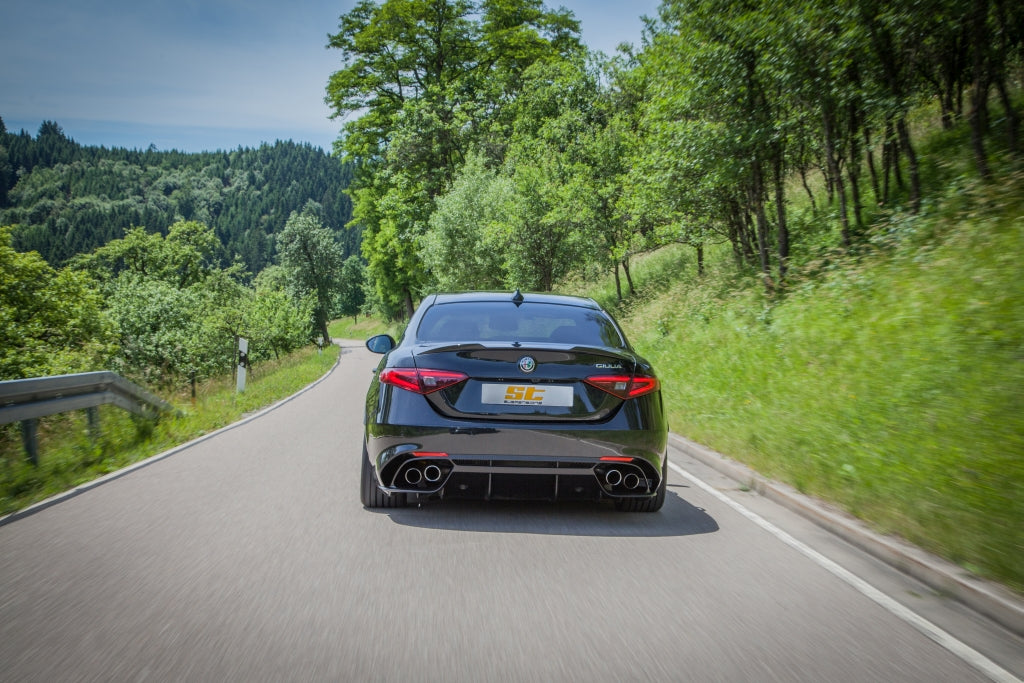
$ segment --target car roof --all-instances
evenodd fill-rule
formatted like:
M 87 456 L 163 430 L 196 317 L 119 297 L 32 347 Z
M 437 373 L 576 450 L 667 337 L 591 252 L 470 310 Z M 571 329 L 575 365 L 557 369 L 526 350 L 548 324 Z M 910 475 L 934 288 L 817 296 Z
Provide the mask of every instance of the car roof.
M 431 305 L 456 303 L 461 302 L 509 302 L 513 301 L 518 292 L 504 292 L 487 291 L 481 292 L 439 293 L 435 295 Z M 568 305 L 599 310 L 602 308 L 593 300 L 588 298 L 564 295 L 533 293 L 521 293 L 523 303 L 538 303 Z

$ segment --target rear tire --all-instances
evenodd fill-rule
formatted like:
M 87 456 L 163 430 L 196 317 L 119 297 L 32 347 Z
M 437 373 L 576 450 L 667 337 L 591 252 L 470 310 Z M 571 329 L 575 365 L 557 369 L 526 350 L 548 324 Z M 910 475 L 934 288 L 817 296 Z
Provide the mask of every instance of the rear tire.
M 662 507 L 665 500 L 667 489 L 667 455 L 664 460 L 661 480 L 658 488 L 654 496 L 649 498 L 635 498 L 615 499 L 615 506 L 616 510 L 626 512 L 641 512 L 650 513 L 659 511 Z
M 365 443 L 362 450 L 361 485 L 361 501 L 365 508 L 393 508 L 404 507 L 408 501 L 405 493 L 398 493 L 389 495 L 382 491 L 377 483 L 375 474 L 370 463 Z

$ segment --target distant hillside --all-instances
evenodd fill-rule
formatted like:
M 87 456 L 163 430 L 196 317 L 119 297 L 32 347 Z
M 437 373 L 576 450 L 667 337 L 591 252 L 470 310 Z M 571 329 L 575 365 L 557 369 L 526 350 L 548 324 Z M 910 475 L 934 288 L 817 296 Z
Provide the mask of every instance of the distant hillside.
M 351 205 L 344 191 L 351 179 L 351 169 L 320 149 L 290 141 L 280 141 L 254 149 L 196 153 L 83 146 L 68 138 L 56 122 L 44 122 L 34 139 L 28 132 L 9 133 L 0 119 L 0 225 L 14 225 L 14 247 L 20 251 L 37 251 L 51 264 L 58 267 L 75 254 L 87 252 L 123 235 L 134 225 L 165 234 L 175 220 L 197 220 L 213 228 L 223 246 L 221 260 L 226 264 L 240 257 L 253 275 L 270 263 L 274 253 L 274 235 L 281 231 L 291 212 L 298 211 L 311 199 L 322 205 L 325 222 L 336 234 L 346 256 L 359 250 L 360 232 L 343 227 L 351 218 Z

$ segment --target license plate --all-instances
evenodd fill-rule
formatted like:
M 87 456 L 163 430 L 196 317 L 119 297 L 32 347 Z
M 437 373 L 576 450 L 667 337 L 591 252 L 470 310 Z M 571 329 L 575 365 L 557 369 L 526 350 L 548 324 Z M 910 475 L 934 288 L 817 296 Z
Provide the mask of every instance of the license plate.
M 571 386 L 496 384 L 483 384 L 481 402 L 487 404 L 570 407 L 573 403 L 574 390 Z

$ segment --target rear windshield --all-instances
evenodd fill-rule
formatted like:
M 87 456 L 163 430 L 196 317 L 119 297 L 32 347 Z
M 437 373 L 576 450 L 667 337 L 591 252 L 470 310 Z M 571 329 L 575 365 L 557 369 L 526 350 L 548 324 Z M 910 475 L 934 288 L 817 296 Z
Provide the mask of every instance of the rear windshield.
M 622 348 L 626 347 L 625 341 L 613 322 L 601 311 L 577 306 L 526 302 L 517 307 L 513 302 L 457 302 L 435 305 L 426 311 L 417 330 L 417 340 L 427 342 L 489 342 L 544 342 Z

